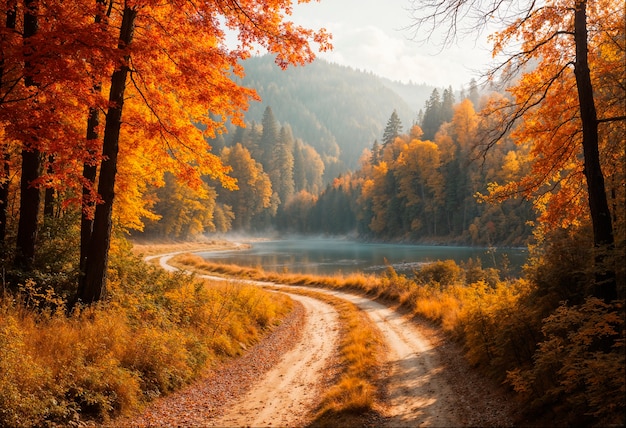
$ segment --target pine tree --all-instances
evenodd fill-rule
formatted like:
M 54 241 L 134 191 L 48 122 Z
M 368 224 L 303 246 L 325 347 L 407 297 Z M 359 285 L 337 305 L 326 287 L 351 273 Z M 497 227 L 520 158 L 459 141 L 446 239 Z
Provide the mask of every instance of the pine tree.
M 400 135 L 402 131 L 402 126 L 401 121 L 395 109 L 394 109 L 388 121 L 383 133 L 383 147 L 394 141 L 396 137 Z
M 424 133 L 423 138 L 426 140 L 433 140 L 435 134 L 438 130 L 442 122 L 441 117 L 442 103 L 440 98 L 439 91 L 435 88 L 432 92 L 430 98 L 425 104 L 425 109 L 421 126 Z
M 272 180 L 272 184 L 279 196 L 282 205 L 286 203 L 294 196 L 294 140 L 290 125 L 286 125 L 281 128 L 277 146 L 274 152 L 274 169 L 270 175 Z
M 473 103 L 474 109 L 478 109 L 479 107 L 479 96 L 478 85 L 475 79 L 473 77 L 470 81 L 468 99 Z
M 451 87 L 444 90 L 442 99 L 441 112 L 440 118 L 441 122 L 440 125 L 444 122 L 448 122 L 452 119 L 454 112 L 454 107 L 455 99 L 453 91 Z
M 257 161 L 261 162 L 265 171 L 269 173 L 275 168 L 272 164 L 273 153 L 279 140 L 279 125 L 270 106 L 267 106 L 264 111 L 262 121 L 262 132 L 259 144 L 259 157 L 254 156 Z M 256 155 L 254 151 L 252 155 Z
M 371 165 L 375 165 L 380 161 L 381 155 L 381 149 L 380 145 L 377 140 L 375 140 L 372 147 L 371 152 L 371 159 L 370 161 Z

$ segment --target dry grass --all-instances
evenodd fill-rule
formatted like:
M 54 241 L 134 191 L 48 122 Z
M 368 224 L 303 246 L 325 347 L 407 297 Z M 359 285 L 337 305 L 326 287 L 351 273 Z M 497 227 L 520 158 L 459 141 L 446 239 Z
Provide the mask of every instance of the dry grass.
M 41 293 L 32 281 L 25 284 L 19 293 L 0 295 L 0 426 L 39 426 L 76 424 L 87 419 L 102 422 L 135 410 L 153 398 L 177 389 L 192 380 L 208 367 L 242 352 L 257 341 L 290 312 L 293 303 L 287 296 L 278 296 L 254 286 L 219 282 L 210 286 L 181 274 L 172 275 L 143 263 L 136 257 L 113 259 L 109 277 L 109 301 L 91 307 L 79 308 L 68 316 L 63 309 L 64 305 L 53 293 Z
M 571 307 L 564 303 L 546 318 L 545 296 L 541 301 L 541 293 L 537 291 L 538 284 L 527 279 L 501 280 L 497 271 L 473 266 L 461 270 L 454 262 L 437 262 L 418 272 L 411 278 L 398 274 L 391 268 L 382 276 L 355 275 L 351 276 L 319 277 L 304 275 L 267 273 L 262 270 L 229 266 L 221 267 L 201 260 L 192 261 L 207 273 L 219 271 L 221 275 L 231 275 L 272 282 L 357 290 L 375 298 L 381 298 L 393 304 L 399 304 L 415 315 L 434 321 L 465 346 L 467 360 L 484 374 L 500 382 L 506 382 L 526 394 L 523 398 L 530 409 L 540 413 L 551 406 L 561 409 L 555 415 L 568 425 L 575 421 L 623 421 L 624 397 L 624 344 L 623 301 L 604 306 L 590 301 Z M 328 393 L 325 410 L 341 418 L 343 409 L 358 408 L 360 402 L 368 406 L 370 390 L 356 378 L 341 379 Z M 583 375 L 590 379 L 582 384 L 579 379 Z M 597 349 L 602 345 L 605 351 L 599 355 Z M 594 339 L 588 339 L 590 330 Z
M 190 252 L 197 251 L 208 251 L 234 249 L 240 249 L 246 247 L 229 241 L 223 240 L 199 239 L 195 241 L 186 241 L 182 242 L 165 240 L 157 241 L 142 241 L 136 240 L 132 242 L 132 253 L 139 256 L 149 256 L 166 253 L 186 251 Z
M 188 269 L 200 274 L 242 278 L 290 285 L 313 286 L 328 288 L 356 290 L 370 294 L 375 293 L 380 287 L 381 281 L 380 277 L 358 273 L 346 275 L 320 276 L 305 274 L 267 272 L 261 268 L 248 267 L 231 264 L 222 264 L 209 262 L 199 256 L 192 254 L 180 254 L 169 260 L 170 264 L 181 269 Z
M 379 411 L 382 368 L 383 343 L 379 331 L 365 313 L 352 303 L 340 298 L 316 291 L 293 288 L 289 292 L 310 296 L 333 305 L 339 313 L 342 329 L 340 348 L 340 363 L 342 370 L 333 384 L 324 395 L 322 405 L 312 426 L 335 426 L 338 420 L 344 426 L 360 426 Z M 371 292 L 378 281 L 375 276 L 357 274 L 346 276 L 329 276 L 323 277 L 310 275 L 266 272 L 259 268 L 242 267 L 237 265 L 208 263 L 199 256 L 184 254 L 175 257 L 169 261 L 174 266 L 203 274 L 226 276 L 291 285 L 352 289 Z
M 382 383 L 384 344 L 379 330 L 364 312 L 352 303 L 340 298 L 323 293 L 293 288 L 289 289 L 289 293 L 296 293 L 316 298 L 332 305 L 338 311 L 342 328 L 340 343 L 340 362 L 341 370 L 332 385 L 324 394 L 321 405 L 311 426 L 336 426 L 338 420 L 344 426 L 363 426 L 368 418 L 379 413 L 381 397 L 381 392 L 379 387 Z

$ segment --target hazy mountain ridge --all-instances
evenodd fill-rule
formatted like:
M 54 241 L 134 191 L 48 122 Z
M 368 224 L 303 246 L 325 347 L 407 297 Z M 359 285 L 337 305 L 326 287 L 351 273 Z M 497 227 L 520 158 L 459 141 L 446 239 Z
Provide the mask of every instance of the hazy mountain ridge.
M 274 64 L 272 56 L 267 56 L 249 58 L 244 64 L 246 75 L 242 84 L 256 89 L 263 101 L 251 104 L 245 116 L 247 122 L 260 122 L 265 108 L 270 105 L 279 123 L 290 125 L 296 138 L 300 138 L 311 145 L 324 157 L 337 157 L 349 168 L 354 169 L 364 148 L 370 148 L 375 140 L 381 140 L 384 127 L 392 112 L 396 110 L 406 130 L 416 120 L 418 110 L 410 106 L 422 106 L 435 86 L 405 84 L 381 78 L 373 74 L 334 64 L 319 59 L 303 67 L 294 67 L 283 71 Z M 418 100 L 416 94 L 423 94 Z

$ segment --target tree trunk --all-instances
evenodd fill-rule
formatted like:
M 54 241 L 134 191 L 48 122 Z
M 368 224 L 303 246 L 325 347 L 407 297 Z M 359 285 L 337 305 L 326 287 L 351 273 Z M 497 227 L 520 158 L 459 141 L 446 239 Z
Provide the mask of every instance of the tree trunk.
M 0 183 L 0 244 L 4 244 L 6 238 L 7 214 L 9 198 L 9 187 L 10 169 L 9 165 L 10 157 L 8 145 L 7 144 L 6 151 L 3 155 L 2 168 Z M 17 18 L 17 5 L 13 3 L 12 7 L 8 8 L 6 15 L 5 27 L 8 29 L 15 29 Z M 4 74 L 5 70 L 4 55 L 0 52 L 2 55 L 0 58 L 0 89 L 4 84 Z
M 24 141 L 22 152 L 22 171 L 20 185 L 20 209 L 16 247 L 15 266 L 22 269 L 30 269 L 34 260 L 38 223 L 38 215 L 41 202 L 40 190 L 32 185 L 33 181 L 40 177 L 42 165 L 40 152 L 32 142 Z M 38 22 L 36 7 L 36 0 L 26 0 L 25 5 L 23 38 L 25 42 L 37 32 Z M 24 67 L 25 75 L 25 86 L 30 87 L 37 86 L 34 77 L 32 64 L 27 60 Z
M 576 7 L 574 21 L 576 53 L 575 71 L 583 133 L 584 172 L 586 177 L 588 189 L 590 211 L 593 227 L 594 245 L 596 252 L 595 260 L 596 264 L 596 282 L 593 292 L 595 296 L 603 299 L 608 302 L 617 298 L 616 281 L 614 270 L 605 266 L 607 258 L 605 252 L 613 249 L 614 243 L 611 215 L 607 200 L 603 174 L 601 168 L 599 150 L 598 124 L 588 60 L 587 29 L 586 0 L 581 0 Z
M 80 255 L 79 264 L 80 262 L 79 290 L 83 288 L 85 284 L 87 255 L 92 235 L 93 227 L 93 203 L 90 199 L 90 190 L 87 186 L 83 186 L 82 197 L 81 226 L 81 234 Z M 98 138 L 96 130 L 99 123 L 99 112 L 97 108 L 90 108 L 87 129 L 87 140 L 94 140 Z M 94 186 L 97 174 L 97 166 L 85 163 L 83 167 L 83 178 Z
M 46 187 L 44 195 L 44 217 L 54 218 L 55 214 L 54 210 L 55 196 L 55 191 L 53 187 Z M 54 161 L 54 156 L 49 154 L 48 159 L 48 164 L 47 173 L 52 175 L 53 171 L 52 164 Z
M 34 261 L 38 222 L 38 216 L 41 203 L 41 199 L 40 190 L 30 184 L 41 175 L 41 161 L 39 152 L 35 150 L 30 151 L 25 148 L 22 152 L 22 165 L 20 185 L 20 211 L 16 244 L 16 254 L 14 262 L 15 266 L 21 269 L 30 270 Z
M 85 280 L 87 255 L 92 234 L 93 229 L 94 209 L 94 203 L 90 197 L 91 190 L 87 185 L 83 185 L 82 193 L 81 228 L 81 237 L 79 267 L 79 290 L 83 289 Z M 90 157 L 95 154 L 89 145 L 89 141 L 96 141 L 99 137 L 97 129 L 100 123 L 100 116 L 98 107 L 90 107 L 88 116 L 86 136 L 88 147 L 88 154 Z M 83 164 L 83 178 L 93 187 L 95 183 L 97 175 L 97 165 L 88 161 Z M 99 9 L 95 16 L 94 21 L 98 25 L 105 17 L 104 8 L 106 4 L 106 0 L 96 0 Z M 94 93 L 101 93 L 101 81 L 94 85 L 93 89 Z
M 109 100 L 110 106 L 107 112 L 104 132 L 103 147 L 104 158 L 101 164 L 98 188 L 98 193 L 104 201 L 96 207 L 91 237 L 86 255 L 85 272 L 85 281 L 79 286 L 77 297 L 82 303 L 89 304 L 100 300 L 105 296 L 106 284 L 106 274 L 111 236 L 113 204 L 120 130 L 127 76 L 129 72 L 129 56 L 125 56 L 123 64 L 112 74 Z M 129 46 L 133 38 L 134 22 L 137 14 L 136 10 L 129 7 L 124 8 L 118 49 L 122 50 Z
M 2 177 L 0 181 L 0 245 L 4 244 L 6 239 L 6 230 L 8 215 L 7 216 L 9 197 L 9 179 L 10 175 L 9 160 L 9 156 L 6 152 L 3 157 L 2 166 Z

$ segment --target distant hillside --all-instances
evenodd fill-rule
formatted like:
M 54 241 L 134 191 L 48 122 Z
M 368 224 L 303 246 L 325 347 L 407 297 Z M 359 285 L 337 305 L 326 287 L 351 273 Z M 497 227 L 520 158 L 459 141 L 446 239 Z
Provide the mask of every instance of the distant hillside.
M 424 109 L 425 103 L 429 98 L 435 86 L 429 85 L 424 83 L 420 84 L 410 83 L 404 83 L 390 80 L 385 78 L 381 78 L 381 82 L 402 97 L 412 109 L 416 112 Z M 443 92 L 443 88 L 439 88 L 441 93 Z
M 354 169 L 364 148 L 370 148 L 375 140 L 381 140 L 384 127 L 392 113 L 396 109 L 406 131 L 417 118 L 418 109 L 410 106 L 423 106 L 433 88 L 425 85 L 406 85 L 384 80 L 372 74 L 318 60 L 309 65 L 282 70 L 275 65 L 270 55 L 248 59 L 244 64 L 246 75 L 242 84 L 256 89 L 262 99 L 262 103 L 252 103 L 246 115 L 246 121 L 260 123 L 266 106 L 271 106 L 277 120 L 283 124 L 288 123 L 292 128 L 294 136 L 310 144 L 325 158 L 338 157 L 347 168 Z

